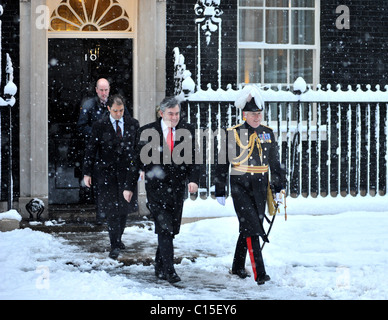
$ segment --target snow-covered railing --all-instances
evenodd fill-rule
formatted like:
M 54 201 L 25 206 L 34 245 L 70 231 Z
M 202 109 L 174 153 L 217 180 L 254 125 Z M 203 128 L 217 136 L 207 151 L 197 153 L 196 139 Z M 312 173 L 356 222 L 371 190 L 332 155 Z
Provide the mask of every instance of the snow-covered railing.
M 265 124 L 273 128 L 277 137 L 280 150 L 281 161 L 286 167 L 289 194 L 296 196 L 356 195 L 383 195 L 387 194 L 388 169 L 388 85 L 383 92 L 378 86 L 373 91 L 369 85 L 365 91 L 358 86 L 355 91 L 348 87 L 346 91 L 339 87 L 335 91 L 328 85 L 324 90 L 320 85 L 315 91 L 307 87 L 301 78 L 293 85 L 293 91 L 261 89 L 263 99 L 266 101 L 265 114 Z M 233 106 L 239 91 L 231 88 L 214 90 L 209 85 L 208 90 L 200 90 L 184 97 L 183 112 L 189 121 L 207 133 L 210 138 L 199 142 L 205 151 L 200 186 L 200 197 L 207 198 L 213 192 L 214 163 L 217 159 L 217 146 L 219 142 L 214 134 L 218 128 L 225 129 L 241 122 L 241 111 Z
M 13 81 L 14 79 L 14 71 L 12 61 L 10 55 L 3 50 L 2 41 L 2 22 L 0 19 L 0 142 L 2 146 L 7 144 L 8 149 L 6 154 L 1 154 L 0 161 L 0 186 L 6 186 L 7 194 L 8 210 L 12 209 L 13 193 L 12 168 L 12 115 L 12 108 L 16 102 L 15 96 L 17 92 L 17 87 Z M 2 181 L 3 174 L 1 174 L 7 170 L 7 181 Z M 0 4 L 0 17 L 3 13 L 3 6 Z M 1 135 L 5 130 L 2 129 L 6 127 L 6 138 Z M 8 119 L 7 123 L 1 123 L 1 119 Z M 0 201 L 4 198 L 0 191 Z M 1 67 L 5 66 L 5 70 Z

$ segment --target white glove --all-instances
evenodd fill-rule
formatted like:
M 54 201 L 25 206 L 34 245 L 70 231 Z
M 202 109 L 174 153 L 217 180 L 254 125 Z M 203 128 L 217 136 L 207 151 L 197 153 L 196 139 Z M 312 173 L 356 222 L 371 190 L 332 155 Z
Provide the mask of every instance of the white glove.
M 221 197 L 216 197 L 218 203 L 222 205 L 223 206 L 225 206 L 225 198 L 226 200 L 225 196 Z
M 275 198 L 275 202 L 278 204 L 283 204 L 283 193 L 279 192 L 281 193 L 276 193 Z

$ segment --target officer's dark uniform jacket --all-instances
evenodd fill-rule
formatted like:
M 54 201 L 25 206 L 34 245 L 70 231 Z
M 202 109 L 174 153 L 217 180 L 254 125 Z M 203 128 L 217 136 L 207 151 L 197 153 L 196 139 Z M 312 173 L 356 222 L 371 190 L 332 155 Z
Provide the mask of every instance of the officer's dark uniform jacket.
M 269 186 L 269 172 L 271 177 L 271 182 L 274 186 L 275 192 L 279 192 L 285 187 L 284 178 L 284 171 L 279 161 L 279 155 L 278 146 L 271 128 L 261 125 L 257 128 L 252 128 L 247 122 L 228 129 L 226 163 L 217 165 L 215 184 L 215 192 L 217 197 L 224 196 L 230 165 L 230 182 L 231 192 L 236 213 L 240 223 L 240 233 L 247 237 L 260 235 L 264 241 L 268 241 L 262 225 L 265 212 L 268 184 Z

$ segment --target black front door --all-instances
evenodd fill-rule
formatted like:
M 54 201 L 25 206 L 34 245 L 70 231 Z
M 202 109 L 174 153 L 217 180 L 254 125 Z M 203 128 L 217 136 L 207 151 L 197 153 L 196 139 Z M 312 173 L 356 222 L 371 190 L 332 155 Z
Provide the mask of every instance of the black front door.
M 120 93 L 126 100 L 126 106 L 131 114 L 133 110 L 132 71 L 132 39 L 49 39 L 48 82 L 49 86 L 48 90 L 49 148 L 49 204 L 76 204 L 84 201 L 80 194 L 81 169 L 83 158 L 84 144 L 77 131 L 77 123 L 82 101 L 87 98 L 96 96 L 95 88 L 96 82 L 99 78 L 107 78 L 111 84 L 110 94 Z

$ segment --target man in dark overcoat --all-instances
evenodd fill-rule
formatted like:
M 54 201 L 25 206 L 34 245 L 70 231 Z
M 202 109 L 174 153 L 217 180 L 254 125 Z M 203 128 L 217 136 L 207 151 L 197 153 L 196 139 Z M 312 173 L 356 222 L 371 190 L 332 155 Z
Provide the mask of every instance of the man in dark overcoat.
M 82 140 L 81 142 L 79 155 L 80 159 L 84 159 L 84 151 L 91 136 L 93 124 L 99 120 L 109 115 L 108 105 L 109 105 L 110 84 L 108 80 L 104 78 L 100 78 L 96 83 L 95 92 L 96 92 L 96 96 L 83 101 L 80 110 L 79 118 L 77 124 L 78 131 Z M 98 193 L 98 184 L 94 183 L 91 189 L 87 188 L 85 192 L 85 186 L 81 183 L 80 190 L 80 200 L 85 201 L 93 199 L 95 204 L 97 205 L 98 201 L 97 197 Z M 96 205 L 96 222 L 100 226 L 106 217 L 106 213 Z M 124 110 L 124 115 L 130 115 L 128 108 L 125 105 Z M 81 166 L 76 172 L 84 170 Z M 92 178 L 97 181 L 97 175 Z M 75 176 L 79 176 L 77 172 Z
M 87 99 L 82 102 L 77 126 L 78 132 L 80 136 L 78 156 L 81 164 L 84 157 L 84 151 L 92 132 L 92 127 L 94 123 L 109 114 L 109 112 L 107 108 L 110 90 L 110 84 L 108 80 L 104 78 L 100 78 L 96 83 L 95 92 L 96 92 L 96 96 Z M 75 169 L 75 176 L 81 178 L 79 197 L 81 202 L 88 201 L 86 202 L 93 201 L 96 206 L 96 224 L 101 225 L 106 217 L 104 212 L 101 212 L 97 205 L 97 193 L 98 195 L 97 183 L 93 184 L 92 188 L 86 188 L 83 183 L 83 178 L 82 174 L 83 168 L 81 166 Z M 96 176 L 92 179 L 97 180 Z
M 123 196 L 129 201 L 135 189 L 140 170 L 145 171 L 145 184 L 147 196 L 147 206 L 155 223 L 155 232 L 158 236 L 158 246 L 155 259 L 155 273 L 158 278 L 167 280 L 171 283 L 177 282 L 181 280 L 175 271 L 173 264 L 173 240 L 180 230 L 183 206 L 187 186 L 190 193 L 198 192 L 199 168 L 194 162 L 195 154 L 195 134 L 193 126 L 180 119 L 180 102 L 174 97 L 164 98 L 161 103 L 159 112 L 161 119 L 140 128 L 137 140 L 136 153 L 137 157 L 133 167 L 133 173 L 128 175 L 128 184 Z
M 231 165 L 230 178 L 230 184 L 234 207 L 240 224 L 239 230 L 240 234 L 237 243 L 232 268 L 232 273 L 244 278 L 248 275 L 245 269 L 245 262 L 247 251 L 249 252 L 255 280 L 259 284 L 263 284 L 271 278 L 266 273 L 259 238 L 266 242 L 270 242 L 263 227 L 269 183 L 269 171 L 271 176 L 271 182 L 274 186 L 275 192 L 280 194 L 285 187 L 284 178 L 284 171 L 279 161 L 278 146 L 272 129 L 261 124 L 263 117 L 264 104 L 258 91 L 255 87 L 248 87 L 243 90 L 242 102 L 238 101 L 236 106 L 242 108 L 245 122 L 234 127 L 228 129 L 228 138 L 223 150 L 227 155 L 224 163 L 219 163 L 216 168 L 215 191 L 217 199 L 221 204 L 225 204 L 225 188 L 229 174 L 229 169 Z
M 130 165 L 135 153 L 134 147 L 139 124 L 137 120 L 128 115 L 124 116 L 124 103 L 122 97 L 115 95 L 110 100 L 108 108 L 109 115 L 94 123 L 92 128 L 91 137 L 86 148 L 83 169 L 85 186 L 90 187 L 93 182 L 92 177 L 95 173 L 97 177 L 98 190 L 97 205 L 107 216 L 107 222 L 111 248 L 109 256 L 112 258 L 117 258 L 121 249 L 126 248 L 121 240 L 122 235 L 124 231 L 128 213 L 137 211 L 137 200 L 135 196 L 130 203 L 124 200 L 122 196 L 127 173 L 130 169 Z
M 77 125 L 78 129 L 84 138 L 84 139 L 88 140 L 91 135 L 92 127 L 93 123 L 101 119 L 108 114 L 107 106 L 109 97 L 110 89 L 110 82 L 106 79 L 102 78 L 97 81 L 95 89 L 97 96 L 88 99 L 82 103 L 79 117 Z

